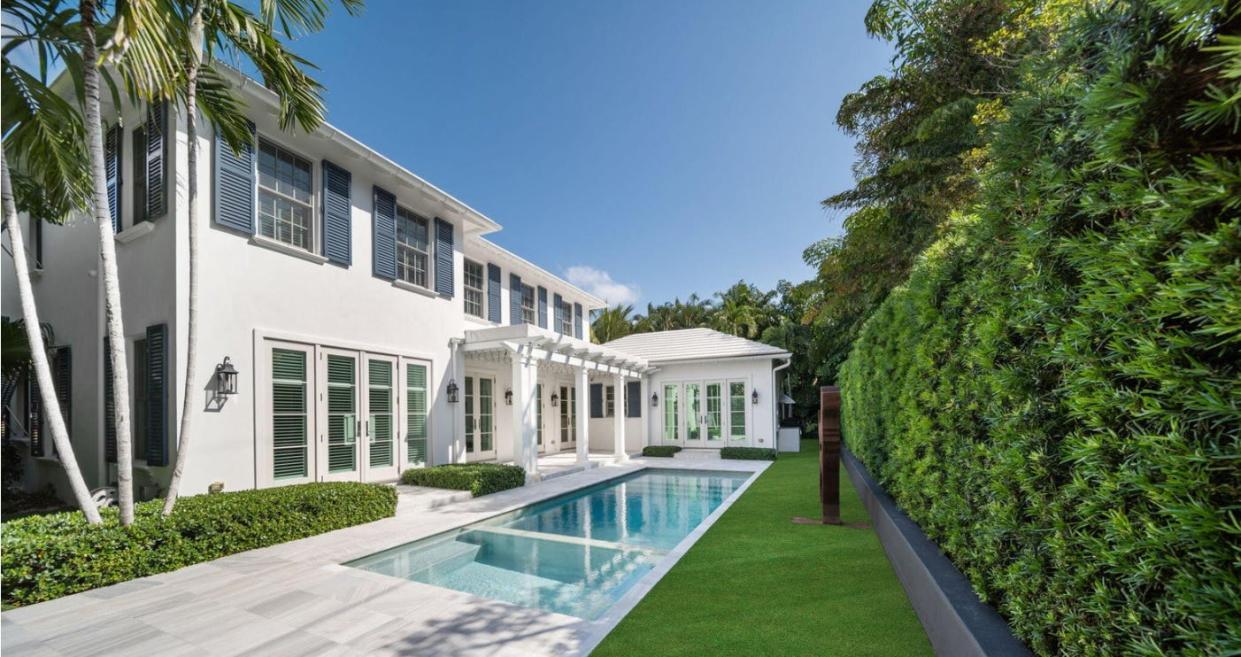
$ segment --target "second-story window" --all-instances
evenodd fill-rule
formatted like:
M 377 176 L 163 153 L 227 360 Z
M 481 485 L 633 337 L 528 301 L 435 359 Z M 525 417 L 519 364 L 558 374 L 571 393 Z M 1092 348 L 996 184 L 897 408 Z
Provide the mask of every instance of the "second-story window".
M 574 331 L 573 328 L 573 307 L 570 302 L 564 301 L 561 305 L 562 310 L 560 314 L 561 324 L 557 329 L 561 333 L 565 335 L 572 336 Z
M 310 162 L 266 141 L 261 139 L 258 166 L 259 235 L 264 236 L 311 252 L 315 250 L 315 241 L 312 206 L 313 184 L 312 166 Z
M 396 214 L 396 240 L 397 274 L 399 279 L 423 287 L 428 287 L 429 273 L 429 223 L 426 219 L 398 206 Z
M 522 318 L 524 323 L 532 325 L 536 323 L 535 304 L 535 291 L 533 287 L 527 285 L 522 288 L 521 308 L 522 306 Z
M 464 306 L 466 314 L 480 318 L 484 317 L 485 310 L 484 303 L 484 294 L 483 290 L 484 282 L 483 265 L 466 259 L 464 271 Z

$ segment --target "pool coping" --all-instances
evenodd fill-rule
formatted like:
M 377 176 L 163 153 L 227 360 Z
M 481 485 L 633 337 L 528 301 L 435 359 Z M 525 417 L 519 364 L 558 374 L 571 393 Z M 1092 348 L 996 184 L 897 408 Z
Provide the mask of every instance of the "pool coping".
M 394 517 L 272 546 L 4 612 L 1 650 L 7 655 L 79 654 L 93 646 L 107 646 L 109 654 L 148 654 L 154 645 L 164 654 L 261 654 L 266 656 L 316 654 L 346 655 L 397 654 L 489 655 L 587 654 L 746 490 L 771 462 L 737 461 L 681 461 L 635 458 L 623 464 L 612 464 L 433 509 L 399 509 Z M 525 607 L 341 565 L 349 561 L 647 469 L 748 471 L 752 475 L 600 618 L 592 621 Z

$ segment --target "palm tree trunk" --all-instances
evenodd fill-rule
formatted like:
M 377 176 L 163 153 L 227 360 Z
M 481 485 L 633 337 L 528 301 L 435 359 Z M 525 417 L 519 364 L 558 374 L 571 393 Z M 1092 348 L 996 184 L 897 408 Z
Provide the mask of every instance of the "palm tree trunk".
M 30 279 L 23 236 L 14 201 L 7 161 L 0 151 L 0 175 L 2 179 L 2 197 L 4 224 L 9 232 L 18 290 L 28 340 L 45 416 L 58 457 L 66 473 L 72 492 L 88 523 L 100 524 L 101 517 L 79 469 L 54 387 Z
M 110 344 L 115 414 L 118 502 L 121 525 L 131 525 L 134 518 L 132 467 L 133 460 L 129 408 L 129 381 L 126 344 L 123 326 L 121 299 L 113 228 L 107 194 L 100 100 L 100 86 L 95 31 L 96 0 L 82 0 L 80 4 L 82 43 L 84 102 L 84 117 L 92 190 L 92 208 L 99 233 L 107 328 Z
M 203 34 L 202 12 L 203 6 L 202 0 L 196 0 L 193 5 L 190 21 L 189 37 L 190 41 L 186 96 L 188 154 L 188 174 L 187 191 L 188 213 L 188 274 L 189 282 L 187 328 L 186 372 L 176 460 L 162 510 L 165 516 L 172 514 L 179 492 L 179 488 L 192 443 L 196 399 L 197 327 L 199 275 L 198 158 L 196 85 L 201 64 L 201 50 Z

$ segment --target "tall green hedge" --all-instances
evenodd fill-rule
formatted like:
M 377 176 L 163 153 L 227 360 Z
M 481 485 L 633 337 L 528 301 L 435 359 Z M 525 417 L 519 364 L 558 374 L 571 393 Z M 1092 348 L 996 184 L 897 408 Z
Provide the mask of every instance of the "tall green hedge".
M 103 509 L 103 525 L 89 526 L 78 511 L 20 518 L 4 523 L 0 529 L 0 555 L 3 599 L 6 604 L 25 605 L 167 571 L 240 552 L 272 545 L 393 516 L 396 508 L 396 490 L 391 486 L 347 482 L 317 483 L 180 498 L 172 515 L 166 518 L 161 515 L 163 499 L 137 504 L 133 526 L 120 527 L 115 508 Z
M 1025 63 L 1027 83 L 1005 102 L 1005 115 L 987 147 L 991 165 L 980 174 L 984 200 L 974 214 L 959 218 L 921 259 L 907 284 L 893 293 L 866 324 L 841 372 L 845 440 L 888 490 L 1038 654 L 1086 655 L 1241 655 L 1241 160 L 1241 39 L 1220 36 L 1238 31 L 1238 3 L 1108 3 L 1071 20 L 1057 47 L 1039 61 Z

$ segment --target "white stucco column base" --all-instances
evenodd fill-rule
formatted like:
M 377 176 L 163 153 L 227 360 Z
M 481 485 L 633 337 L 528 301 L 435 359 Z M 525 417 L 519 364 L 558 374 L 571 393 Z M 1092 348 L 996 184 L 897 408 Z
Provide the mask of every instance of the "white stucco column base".
M 613 382 L 614 398 L 613 427 L 614 445 L 614 458 L 617 463 L 627 462 L 625 430 L 626 426 L 626 409 L 622 409 L 623 392 L 626 384 L 624 375 L 615 373 Z
M 589 464 L 589 409 L 588 405 L 589 389 L 589 373 L 584 367 L 578 367 L 576 371 L 576 446 L 577 464 L 584 465 Z
M 518 349 L 512 352 L 512 372 L 511 381 L 513 420 L 514 462 L 525 470 L 527 485 L 541 481 L 538 465 L 536 389 L 538 366 L 526 350 Z

